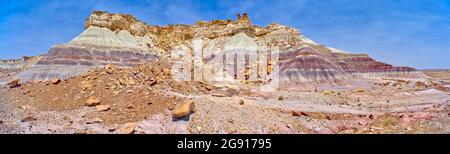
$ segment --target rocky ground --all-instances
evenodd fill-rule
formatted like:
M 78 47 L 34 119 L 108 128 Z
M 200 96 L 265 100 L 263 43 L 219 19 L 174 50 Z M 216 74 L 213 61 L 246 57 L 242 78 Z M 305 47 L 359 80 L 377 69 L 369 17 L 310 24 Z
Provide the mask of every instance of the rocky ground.
M 372 84 L 359 88 L 348 88 L 330 87 L 326 89 L 304 91 L 280 90 L 273 93 L 266 93 L 258 91 L 255 85 L 248 84 L 239 86 L 227 85 L 211 85 L 200 82 L 177 82 L 172 79 L 166 63 L 162 61 L 145 64 L 131 68 L 119 68 L 109 65 L 104 68 L 94 69 L 83 75 L 63 80 L 57 78 L 50 81 L 36 81 L 25 83 L 11 83 L 0 88 L 0 133 L 139 133 L 223 133 L 227 134 L 238 133 L 349 133 L 450 133 L 450 109 L 449 82 L 441 72 L 427 73 L 434 79 L 403 79 L 383 78 L 360 81 Z M 8 71 L 2 70 L 2 76 L 7 77 Z

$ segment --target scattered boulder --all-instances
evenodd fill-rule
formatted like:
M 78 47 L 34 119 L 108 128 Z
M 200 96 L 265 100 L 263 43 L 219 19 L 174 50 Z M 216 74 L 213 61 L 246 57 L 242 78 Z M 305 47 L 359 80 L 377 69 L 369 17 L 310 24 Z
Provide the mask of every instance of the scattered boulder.
M 86 124 L 90 124 L 101 123 L 103 122 L 103 120 L 99 118 L 93 118 L 95 119 L 91 119 L 86 122 Z
M 375 116 L 371 114 L 367 116 L 369 119 L 374 119 L 375 117 Z
M 212 95 L 212 96 L 217 97 L 226 97 L 226 94 L 222 93 L 215 93 L 213 94 Z
M 32 115 L 25 115 L 21 117 L 21 122 L 25 122 L 37 120 L 37 118 Z
M 241 99 L 239 102 L 240 105 L 244 105 L 245 101 L 244 103 L 244 100 Z
M 150 82 L 150 86 L 153 86 L 157 84 L 157 82 L 158 81 L 154 80 Z
M 76 130 L 72 133 L 77 134 L 87 134 L 90 132 L 86 130 L 80 130 L 78 129 Z
M 103 111 L 107 111 L 111 108 L 110 105 L 97 105 L 96 108 L 96 110 L 100 112 Z
M 163 74 L 167 76 L 170 76 L 171 74 L 171 70 L 166 68 L 163 69 Z
M 288 128 L 292 128 L 294 127 L 290 124 L 287 124 L 286 127 Z
M 194 102 L 189 100 L 187 100 L 182 103 L 176 106 L 175 107 L 172 111 L 172 116 L 176 118 L 181 118 L 187 116 L 194 110 L 195 106 Z
M 81 89 L 84 90 L 88 89 L 92 87 L 92 84 L 88 81 L 82 81 L 80 85 Z
M 111 132 L 115 131 L 117 126 L 112 126 L 108 128 L 108 131 Z
M 427 86 L 424 82 L 418 81 L 415 83 L 415 87 L 424 88 L 422 87 L 427 87 Z
M 333 92 L 334 91 L 326 90 L 322 92 L 324 93 L 322 94 L 327 95 L 331 95 Z
M 104 69 L 113 69 L 115 67 L 111 64 L 106 64 L 108 65 L 105 65 Z
M 135 128 L 137 125 L 137 123 L 135 122 L 129 122 L 131 123 L 127 123 L 123 125 L 118 129 L 117 128 L 117 133 L 122 134 L 132 134 L 134 132 Z
M 279 95 L 278 100 L 280 100 L 280 101 L 285 99 L 285 97 L 284 96 L 280 96 Z
M 29 105 L 22 105 L 24 106 L 19 106 L 20 109 L 25 110 L 29 110 L 33 109 L 33 107 Z
M 23 91 L 22 89 L 22 94 L 26 94 L 30 93 L 30 90 L 26 89 L 24 89 Z
M 207 91 L 211 91 L 212 89 L 212 87 L 210 86 L 204 86 L 204 87 Z
M 130 103 L 127 107 L 127 109 L 134 109 L 133 105 L 131 104 Z
M 52 79 L 51 82 L 51 83 L 55 85 L 61 82 L 62 81 L 58 78 L 54 78 L 56 79 Z
M 355 91 L 358 93 L 364 93 L 366 91 L 362 88 L 359 88 Z
M 136 81 L 134 79 L 130 78 L 128 78 L 125 82 L 126 85 L 135 85 L 136 83 Z
M 113 74 L 113 70 L 112 69 L 108 69 L 107 68 L 106 73 L 111 74 Z
M 118 83 L 118 87 L 120 85 L 126 85 L 126 83 L 124 79 L 120 78 L 118 80 L 119 85 Z M 117 83 L 116 82 L 116 84 L 117 84 Z
M 95 97 L 89 97 L 91 98 L 87 99 L 85 105 L 88 106 L 95 106 L 100 105 L 100 100 Z
M 232 119 L 228 119 L 227 121 L 232 124 L 234 123 L 234 120 Z
M 202 129 L 202 127 L 201 126 L 197 126 L 196 128 L 198 132 L 199 130 L 199 133 Z
M 292 115 L 295 116 L 309 116 L 309 115 L 301 111 L 300 112 L 294 111 L 292 111 Z
M 364 120 L 362 120 L 358 122 L 359 125 L 366 126 L 368 123 L 368 121 Z
M 450 88 L 443 86 L 439 84 L 437 84 L 436 86 L 435 84 L 435 89 L 437 89 L 437 90 L 446 92 L 449 91 Z
M 18 79 L 14 79 L 16 80 L 13 80 L 7 83 L 7 84 L 9 87 L 10 88 L 14 88 L 20 86 L 19 82 L 21 81 Z

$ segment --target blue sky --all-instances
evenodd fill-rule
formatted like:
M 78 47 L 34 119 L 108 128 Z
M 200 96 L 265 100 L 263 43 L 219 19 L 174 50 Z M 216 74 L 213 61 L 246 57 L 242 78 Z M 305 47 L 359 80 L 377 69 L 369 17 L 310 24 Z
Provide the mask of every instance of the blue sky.
M 199 20 L 205 20 L 235 18 L 236 13 L 243 12 L 248 12 L 251 20 L 256 24 L 265 26 L 272 22 L 276 22 L 298 28 L 304 34 L 318 43 L 356 53 L 366 53 L 378 60 L 395 65 L 416 67 L 420 69 L 439 68 L 450 68 L 450 0 L 220 0 L 216 1 L 210 0 L 125 0 L 119 1 L 105 0 L 0 0 L 0 59 L 7 59 L 46 53 L 52 45 L 65 43 L 69 41 L 83 30 L 83 25 L 85 20 L 93 10 L 102 10 L 115 13 L 126 13 L 134 15 L 141 20 L 153 25 L 164 25 L 174 23 L 192 24 Z

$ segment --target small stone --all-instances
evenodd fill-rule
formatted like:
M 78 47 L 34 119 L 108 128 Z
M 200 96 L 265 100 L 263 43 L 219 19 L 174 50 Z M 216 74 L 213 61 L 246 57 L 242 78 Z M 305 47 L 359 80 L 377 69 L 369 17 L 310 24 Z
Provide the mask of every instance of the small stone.
M 20 80 L 18 79 L 14 80 L 13 80 L 7 83 L 7 84 L 9 87 L 10 88 L 14 88 L 20 86 L 20 83 L 19 85 Z
M 90 124 L 101 123 L 103 122 L 103 120 L 99 118 L 93 118 L 95 119 L 88 120 L 86 123 L 86 124 Z
M 109 69 L 105 71 L 107 72 L 105 73 L 112 74 L 113 74 L 113 70 Z M 101 75 L 105 75 L 107 74 L 103 74 Z
M 112 126 L 107 129 L 109 130 L 107 131 L 112 132 L 116 130 L 116 127 L 114 126 Z
M 295 116 L 309 116 L 309 115 L 301 111 L 300 112 L 294 111 L 292 111 L 292 115 Z
M 356 90 L 356 92 L 361 93 L 365 92 L 365 90 L 361 88 L 360 88 Z
M 200 132 L 202 128 L 201 126 L 197 126 L 196 128 L 198 132 L 199 131 Z
M 331 95 L 333 92 L 334 91 L 326 90 L 322 92 L 324 93 L 322 94 L 327 95 Z
M 284 96 L 280 96 L 279 95 L 278 100 L 280 100 L 280 101 L 285 99 L 285 97 Z
M 33 108 L 32 106 L 28 105 L 22 105 L 24 106 L 19 106 L 20 109 L 25 110 L 29 110 Z
M 222 93 L 214 93 L 216 94 L 212 94 L 212 96 L 217 97 L 226 97 L 226 95 Z
M 171 74 L 171 70 L 166 68 L 163 69 L 163 74 L 167 76 L 170 76 Z
M 364 126 L 366 126 L 368 124 L 367 121 L 359 121 L 358 124 Z
M 194 102 L 190 101 L 191 100 L 187 100 L 185 101 L 179 105 L 175 106 L 175 107 L 172 111 L 172 113 L 173 117 L 177 118 L 181 118 L 186 116 L 190 114 L 193 110 L 195 107 L 195 106 Z
M 57 78 L 54 79 L 53 80 L 52 78 L 51 83 L 55 85 L 61 82 L 61 80 Z
M 241 99 L 239 102 L 240 105 L 244 105 L 245 101 L 244 103 L 244 100 Z
M 97 104 L 96 109 L 98 112 L 104 111 L 108 111 L 111 107 L 108 105 L 98 105 Z
M 25 115 L 21 117 L 21 122 L 25 122 L 37 120 L 37 118 L 31 115 Z
M 87 73 L 85 73 L 80 76 L 83 78 L 85 78 L 89 76 L 89 74 Z
M 106 64 L 108 65 L 105 65 L 104 69 L 110 70 L 114 68 L 115 67 L 111 64 Z
M 155 80 L 150 82 L 150 86 L 153 86 L 157 84 L 158 82 Z
M 88 81 L 82 81 L 80 85 L 81 89 L 84 90 L 88 89 L 92 87 L 92 84 Z
M 86 113 L 81 113 L 79 116 L 83 118 L 86 117 Z
M 26 94 L 31 93 L 29 92 L 31 91 L 26 89 L 22 91 L 22 94 Z
M 86 130 L 80 130 L 78 129 L 74 131 L 74 134 L 88 134 L 88 131 Z
M 135 85 L 136 83 L 134 79 L 130 78 L 129 77 L 127 81 L 126 79 L 126 85 Z
M 137 125 L 137 123 L 135 122 L 129 122 L 131 123 L 127 123 L 121 126 L 117 131 L 117 133 L 122 134 L 132 134 L 134 132 L 135 128 Z
M 232 124 L 234 123 L 234 120 L 232 119 L 228 119 L 227 121 Z
M 288 124 L 285 126 L 288 128 L 292 128 L 292 125 Z
M 203 87 L 208 91 L 211 91 L 212 89 L 212 87 L 208 86 Z
M 99 100 L 95 97 L 89 97 L 91 98 L 87 99 L 85 105 L 88 106 L 96 106 L 100 104 L 100 100 Z
M 133 105 L 131 104 L 130 103 L 127 107 L 127 109 L 134 109 Z

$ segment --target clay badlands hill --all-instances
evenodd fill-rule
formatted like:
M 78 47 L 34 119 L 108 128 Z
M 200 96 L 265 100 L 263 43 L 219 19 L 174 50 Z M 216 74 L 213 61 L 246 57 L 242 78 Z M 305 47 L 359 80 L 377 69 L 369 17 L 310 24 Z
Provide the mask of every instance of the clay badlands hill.
M 46 54 L 17 60 L 4 60 L 0 62 L 1 75 L 0 132 L 5 133 L 449 133 L 449 80 L 432 72 L 424 73 L 410 67 L 398 67 L 375 60 L 364 54 L 355 54 L 318 44 L 305 36 L 297 29 L 274 23 L 264 27 L 252 24 L 247 14 L 238 15 L 236 20 L 200 21 L 193 25 L 175 25 L 159 26 L 149 25 L 130 15 L 94 11 L 86 21 L 83 32 L 66 44 L 53 46 Z

